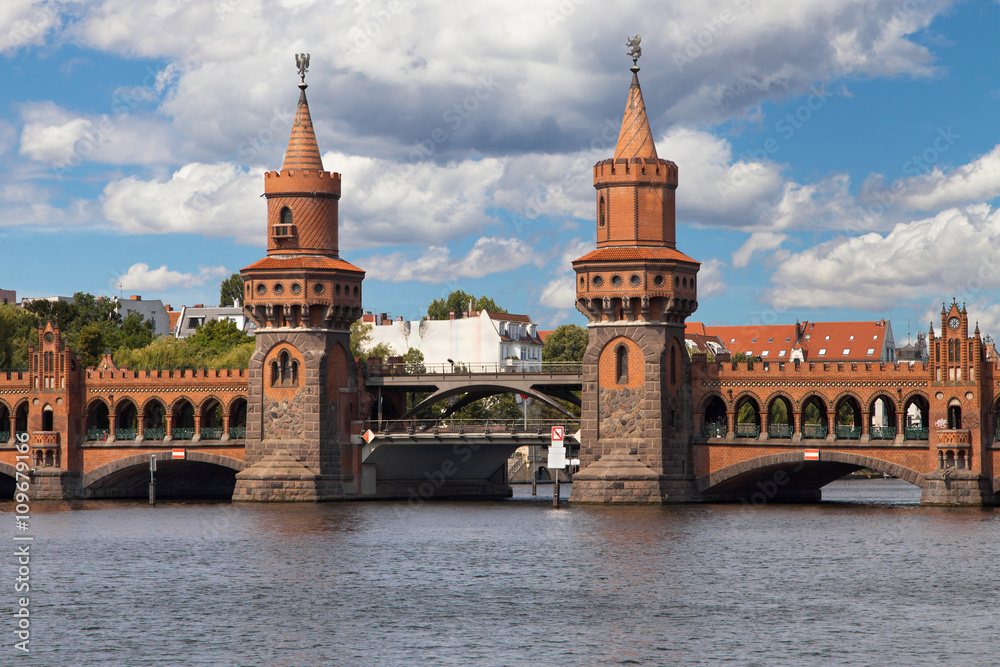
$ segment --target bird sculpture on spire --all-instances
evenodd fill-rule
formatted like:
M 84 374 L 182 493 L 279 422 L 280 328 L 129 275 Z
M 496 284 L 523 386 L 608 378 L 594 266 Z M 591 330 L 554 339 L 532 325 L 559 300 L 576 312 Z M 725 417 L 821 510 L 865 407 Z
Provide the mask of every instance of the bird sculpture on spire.
M 304 83 L 304 79 L 309 67 L 310 57 L 310 53 L 305 53 L 303 54 L 296 54 L 296 64 L 302 83 Z

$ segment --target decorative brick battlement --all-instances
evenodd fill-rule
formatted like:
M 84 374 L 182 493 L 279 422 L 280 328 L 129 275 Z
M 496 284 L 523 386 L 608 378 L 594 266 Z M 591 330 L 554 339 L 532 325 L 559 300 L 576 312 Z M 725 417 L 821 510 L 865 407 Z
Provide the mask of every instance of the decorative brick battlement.
M 676 189 L 678 182 L 678 166 L 671 161 L 655 158 L 634 158 L 630 159 L 620 158 L 599 161 L 594 166 L 594 179 L 595 187 L 606 185 L 650 184 Z
M 339 198 L 341 191 L 341 173 L 313 170 L 288 170 L 284 172 L 275 171 L 265 172 L 265 191 L 266 195 L 294 192 L 313 192 L 333 195 Z

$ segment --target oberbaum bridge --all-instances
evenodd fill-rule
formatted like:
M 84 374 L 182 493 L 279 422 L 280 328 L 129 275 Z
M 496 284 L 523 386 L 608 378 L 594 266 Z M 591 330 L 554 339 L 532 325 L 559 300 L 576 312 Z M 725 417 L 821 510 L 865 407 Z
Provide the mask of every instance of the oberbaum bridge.
M 18 461 L 28 460 L 34 499 L 145 497 L 153 457 L 159 497 L 221 497 L 239 501 L 508 498 L 507 459 L 519 445 L 548 445 L 548 433 L 528 426 L 456 427 L 445 418 L 429 426 L 411 419 L 418 409 L 442 398 L 462 396 L 451 409 L 499 392 L 519 392 L 558 407 L 557 398 L 579 401 L 579 471 L 574 475 L 570 501 L 590 503 L 646 503 L 816 501 L 823 485 L 865 467 L 918 485 L 923 504 L 994 505 L 1000 489 L 1000 371 L 963 306 L 942 307 L 939 336 L 931 326 L 926 363 L 709 361 L 705 353 L 687 353 L 684 320 L 696 310 L 698 262 L 677 250 L 674 228 L 678 165 L 657 156 L 633 59 L 631 87 L 614 155 L 594 165 L 596 249 L 575 261 L 577 307 L 588 319 L 589 341 L 581 367 L 537 372 L 402 373 L 361 366 L 349 353 L 350 325 L 361 316 L 363 271 L 338 256 L 338 219 L 342 175 L 324 169 L 306 98 L 305 65 L 292 133 L 281 170 L 265 173 L 267 256 L 240 271 L 245 285 L 245 313 L 257 324 L 255 351 L 246 369 L 135 370 L 117 367 L 109 354 L 95 367 L 83 368 L 52 322 L 40 330 L 26 371 L 0 371 L 0 494 L 12 498 Z M 433 394 L 406 412 L 406 394 L 415 390 Z M 854 426 L 841 424 L 845 405 L 854 416 Z M 871 426 L 877 410 L 888 426 Z

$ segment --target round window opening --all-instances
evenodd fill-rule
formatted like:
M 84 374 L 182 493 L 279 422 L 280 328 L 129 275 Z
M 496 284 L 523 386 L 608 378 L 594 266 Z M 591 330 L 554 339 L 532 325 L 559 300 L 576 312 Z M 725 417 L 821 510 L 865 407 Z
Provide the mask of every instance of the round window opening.
M 314 288 L 314 293 L 318 294 L 322 294 L 324 290 L 324 285 L 322 284 L 315 284 L 313 290 Z
M 44 339 L 46 343 L 52 343 L 54 340 L 54 336 L 52 332 L 46 332 L 44 335 Z
M 297 283 L 293 283 L 291 286 L 291 292 L 294 294 L 299 294 L 302 290 L 301 285 Z
M 603 285 L 603 278 L 599 276 L 597 276 L 593 278 L 593 283 L 595 287 L 599 287 Z
M 632 275 L 630 278 L 630 284 L 633 286 L 638 286 L 640 283 L 640 277 L 637 275 Z
M 655 285 L 660 286 L 664 283 L 664 279 L 662 275 L 658 275 L 656 276 L 655 276 L 653 281 Z
M 621 277 L 616 275 L 612 277 L 611 281 L 614 286 L 620 286 L 622 283 L 622 279 Z
M 274 294 L 279 295 L 283 294 L 284 288 L 282 283 L 276 283 L 273 288 Z
M 262 295 L 266 293 L 266 285 L 262 283 L 259 283 L 256 288 L 257 294 Z

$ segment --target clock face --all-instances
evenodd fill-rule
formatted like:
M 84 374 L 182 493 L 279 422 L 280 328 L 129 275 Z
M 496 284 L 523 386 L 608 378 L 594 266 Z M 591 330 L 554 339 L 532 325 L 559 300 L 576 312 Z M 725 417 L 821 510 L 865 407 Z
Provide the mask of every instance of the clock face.
M 948 321 L 948 325 L 951 329 L 956 330 L 959 328 L 960 322 L 959 318 L 955 317 L 951 317 Z

